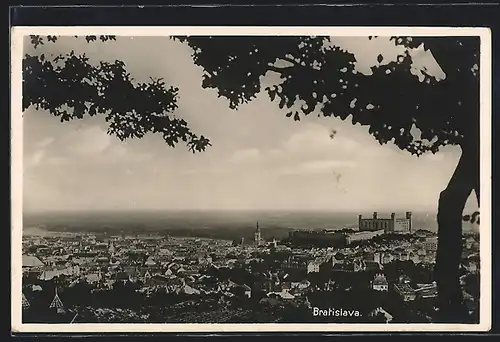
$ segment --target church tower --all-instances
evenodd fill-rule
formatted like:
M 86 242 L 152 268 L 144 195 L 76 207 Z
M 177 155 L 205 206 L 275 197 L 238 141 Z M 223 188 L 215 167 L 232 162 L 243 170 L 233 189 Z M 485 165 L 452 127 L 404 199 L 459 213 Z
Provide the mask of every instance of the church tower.
M 57 287 L 55 290 L 55 296 L 49 307 L 50 308 L 55 308 L 58 314 L 59 313 L 64 313 L 65 311 L 64 306 L 61 300 L 58 295 L 57 291 Z
M 30 304 L 24 294 L 23 292 L 22 294 L 22 308 L 25 309 L 29 308 L 30 306 Z
M 256 245 L 260 245 L 262 241 L 260 229 L 258 220 L 256 226 L 256 230 L 254 234 L 254 242 Z
M 115 249 L 113 240 L 112 240 L 108 242 L 108 252 L 110 255 L 114 255 L 115 253 Z

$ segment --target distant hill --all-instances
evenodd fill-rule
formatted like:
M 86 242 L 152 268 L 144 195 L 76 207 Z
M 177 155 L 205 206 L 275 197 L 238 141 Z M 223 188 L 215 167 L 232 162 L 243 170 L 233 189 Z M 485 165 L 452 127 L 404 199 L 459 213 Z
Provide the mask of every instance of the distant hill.
M 25 214 L 23 219 L 25 224 L 24 235 L 46 235 L 52 232 L 89 232 L 117 234 L 158 233 L 176 236 L 193 236 L 217 238 L 225 238 L 231 240 L 242 238 L 251 240 L 258 220 L 264 238 L 269 239 L 273 238 L 280 239 L 288 235 L 289 231 L 299 229 L 326 229 L 331 230 L 356 227 L 358 213 L 299 211 L 290 212 L 282 211 L 149 211 L 133 212 L 127 211 L 123 212 L 72 212 Z M 413 212 L 413 226 L 414 230 L 423 229 L 435 232 L 437 228 L 436 217 L 435 213 L 417 213 Z M 476 226 L 464 224 L 464 230 L 478 230 Z M 379 213 L 379 217 L 390 216 L 390 213 Z

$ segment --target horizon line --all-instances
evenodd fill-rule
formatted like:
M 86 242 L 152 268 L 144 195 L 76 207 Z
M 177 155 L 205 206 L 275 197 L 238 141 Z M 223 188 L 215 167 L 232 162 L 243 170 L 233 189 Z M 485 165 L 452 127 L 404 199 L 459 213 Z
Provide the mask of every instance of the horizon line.
M 344 213 L 375 213 L 373 212 L 382 213 L 400 212 L 403 213 L 408 211 L 416 213 L 421 212 L 427 213 L 430 212 L 437 212 L 437 209 L 425 208 L 413 209 L 409 208 L 403 209 L 402 208 L 394 209 L 343 209 L 339 210 L 322 208 L 315 209 L 305 208 L 270 208 L 272 209 L 264 208 L 158 208 L 130 209 L 124 208 L 126 209 L 59 209 L 37 210 L 24 210 L 23 214 L 61 213 L 85 213 L 108 212 L 178 212 L 187 211 L 191 212 L 195 211 L 200 212 L 231 212 L 242 211 L 253 212 L 257 211 L 264 212 L 321 212 Z

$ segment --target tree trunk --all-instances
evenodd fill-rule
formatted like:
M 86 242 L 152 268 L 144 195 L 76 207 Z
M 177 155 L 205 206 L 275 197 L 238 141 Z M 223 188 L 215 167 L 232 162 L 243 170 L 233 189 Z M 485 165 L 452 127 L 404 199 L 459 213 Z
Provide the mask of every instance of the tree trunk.
M 476 194 L 479 198 L 479 155 L 477 146 L 470 148 L 462 148 L 462 154 L 456 169 L 445 190 L 440 193 L 437 218 L 438 226 L 438 245 L 436 257 L 435 276 L 438 287 L 438 297 L 437 306 L 439 310 L 438 320 L 442 322 L 459 323 L 467 321 L 468 313 L 463 302 L 463 296 L 459 279 L 459 272 L 462 250 L 462 216 L 465 205 L 472 191 L 477 188 Z

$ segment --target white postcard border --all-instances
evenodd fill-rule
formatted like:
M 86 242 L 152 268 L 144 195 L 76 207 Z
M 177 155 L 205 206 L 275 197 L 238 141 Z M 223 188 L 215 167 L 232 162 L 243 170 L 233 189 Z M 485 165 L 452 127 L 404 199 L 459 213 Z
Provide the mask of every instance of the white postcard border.
M 39 27 L 13 27 L 11 32 L 11 212 L 11 327 L 13 332 L 47 333 L 59 332 L 72 333 L 175 332 L 201 333 L 248 332 L 438 332 L 448 331 L 459 332 L 478 332 L 491 330 L 492 255 L 491 246 L 491 148 L 492 84 L 491 33 L 488 28 L 466 27 L 275 27 L 188 26 L 184 27 L 94 27 L 90 26 L 56 27 L 37 26 Z M 22 98 L 22 75 L 23 37 L 30 34 L 45 35 L 105 35 L 128 36 L 217 35 L 262 35 L 357 36 L 479 36 L 481 40 L 480 71 L 480 124 L 481 134 L 480 149 L 481 207 L 480 244 L 480 278 L 482 294 L 480 298 L 480 324 L 346 324 L 342 323 L 292 324 L 170 324 L 23 324 L 21 320 L 22 242 L 23 147 Z

